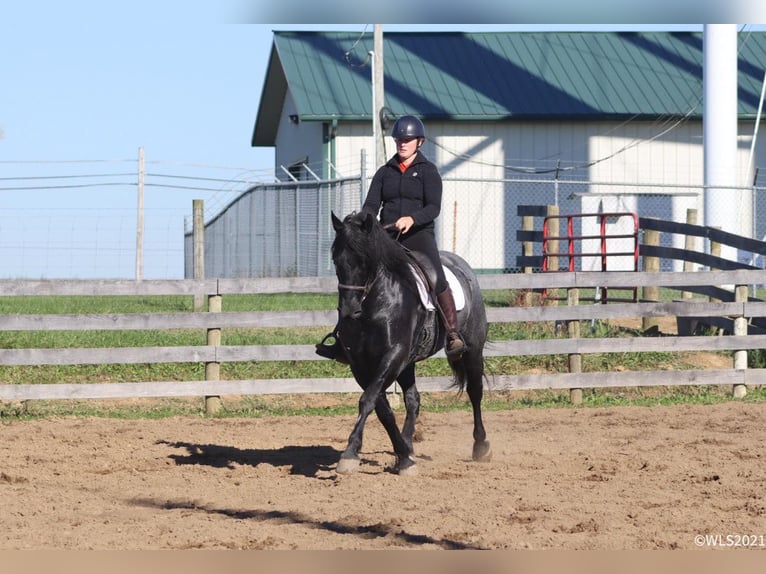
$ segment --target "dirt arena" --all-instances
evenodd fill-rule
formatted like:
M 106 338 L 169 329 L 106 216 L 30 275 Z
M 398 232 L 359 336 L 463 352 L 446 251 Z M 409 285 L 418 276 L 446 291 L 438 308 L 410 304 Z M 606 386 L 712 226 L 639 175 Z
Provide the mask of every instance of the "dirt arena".
M 471 418 L 469 413 L 424 414 L 423 439 L 416 445 L 419 475 L 404 478 L 390 472 L 393 455 L 381 425 L 372 417 L 367 427 L 361 471 L 354 475 L 336 475 L 335 466 L 353 422 L 353 416 L 246 419 L 208 419 L 122 420 L 95 418 L 60 418 L 0 423 L 3 437 L 0 476 L 0 549 L 550 549 L 694 549 L 696 535 L 748 535 L 766 538 L 765 404 L 730 402 L 714 406 L 530 409 L 486 413 L 486 422 L 495 455 L 492 463 L 471 463 Z

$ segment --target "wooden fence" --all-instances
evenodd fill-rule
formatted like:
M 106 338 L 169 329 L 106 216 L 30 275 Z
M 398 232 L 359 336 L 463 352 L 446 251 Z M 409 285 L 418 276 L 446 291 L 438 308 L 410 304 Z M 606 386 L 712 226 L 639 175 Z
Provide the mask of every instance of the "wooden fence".
M 140 281 L 0 281 L 0 292 L 5 296 L 83 295 L 96 297 L 106 295 L 184 295 L 208 297 L 210 312 L 50 315 L 10 314 L 0 316 L 0 331 L 202 329 L 208 332 L 208 345 L 197 346 L 124 348 L 0 349 L 0 365 L 47 365 L 205 362 L 207 380 L 63 384 L 0 384 L 0 400 L 129 398 L 142 397 L 253 395 L 261 394 L 355 392 L 359 389 L 350 375 L 346 378 L 312 378 L 217 381 L 220 363 L 244 361 L 317 360 L 313 345 L 221 346 L 219 330 L 231 328 L 321 326 L 334 325 L 336 311 L 221 312 L 221 298 L 231 294 L 301 293 L 335 293 L 338 285 L 334 277 L 300 278 Z M 661 272 L 559 272 L 479 276 L 482 289 L 536 290 L 566 289 L 571 304 L 487 309 L 489 322 L 562 322 L 578 326 L 580 321 L 663 316 L 683 317 L 714 316 L 733 319 L 735 328 L 733 336 L 680 336 L 613 338 L 578 338 L 573 330 L 568 338 L 495 341 L 486 345 L 485 356 L 553 355 L 566 354 L 572 359 L 590 353 L 724 351 L 732 353 L 732 368 L 722 370 L 587 372 L 552 374 L 489 375 L 489 389 L 569 389 L 669 385 L 731 385 L 739 397 L 749 385 L 762 385 L 766 379 L 766 369 L 747 369 L 747 350 L 766 348 L 766 335 L 747 335 L 747 327 L 753 318 L 766 316 L 766 302 L 747 300 L 747 286 L 766 283 L 766 270 L 743 269 L 689 273 Z M 699 299 L 662 302 L 599 304 L 577 304 L 579 289 L 606 288 L 626 285 L 691 290 L 699 287 L 732 286 L 732 301 L 707 302 Z M 422 377 L 417 384 L 422 391 L 448 390 L 450 377 Z

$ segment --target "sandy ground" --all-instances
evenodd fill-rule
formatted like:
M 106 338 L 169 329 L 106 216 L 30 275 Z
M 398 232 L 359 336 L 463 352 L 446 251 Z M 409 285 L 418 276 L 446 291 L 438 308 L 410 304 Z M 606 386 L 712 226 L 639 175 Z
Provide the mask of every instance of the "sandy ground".
M 530 409 L 488 413 L 485 420 L 495 456 L 491 463 L 471 463 L 471 421 L 469 413 L 423 414 L 422 441 L 416 444 L 419 475 L 401 478 L 388 470 L 394 459 L 387 438 L 375 418 L 368 423 L 360 473 L 340 476 L 334 471 L 354 417 L 128 420 L 73 418 L 3 422 L 0 467 L 0 549 L 522 549 L 694 549 L 696 535 L 753 536 L 747 543 L 766 545 L 766 445 L 764 427 L 766 405 L 730 402 L 714 406 Z

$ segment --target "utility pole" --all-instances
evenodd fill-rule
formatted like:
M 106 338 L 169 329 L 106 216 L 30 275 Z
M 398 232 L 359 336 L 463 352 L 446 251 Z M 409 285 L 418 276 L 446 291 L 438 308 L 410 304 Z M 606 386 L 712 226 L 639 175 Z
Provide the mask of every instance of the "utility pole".
M 145 177 L 144 156 L 144 151 L 143 147 L 139 147 L 138 168 L 138 190 L 137 213 L 136 257 L 136 264 L 135 277 L 136 281 L 141 281 L 143 272 L 143 255 L 144 215 L 144 181 Z
M 374 24 L 373 43 L 374 48 L 373 55 L 373 133 L 375 140 L 375 153 L 374 160 L 376 169 L 387 161 L 384 142 L 386 134 L 385 134 L 381 124 L 381 111 L 385 105 L 384 96 L 384 67 L 383 36 L 382 25 Z

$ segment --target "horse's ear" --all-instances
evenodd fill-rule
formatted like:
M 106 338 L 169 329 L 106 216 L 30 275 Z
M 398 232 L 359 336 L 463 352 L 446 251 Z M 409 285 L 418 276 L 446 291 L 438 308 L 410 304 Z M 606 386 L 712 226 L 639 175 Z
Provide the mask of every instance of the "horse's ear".
M 366 233 L 370 233 L 375 223 L 375 219 L 374 215 L 368 212 L 362 224 L 362 228 Z
M 331 211 L 331 216 L 333 228 L 334 228 L 336 232 L 340 231 L 342 229 L 343 225 L 341 220 L 336 216 L 334 212 Z

